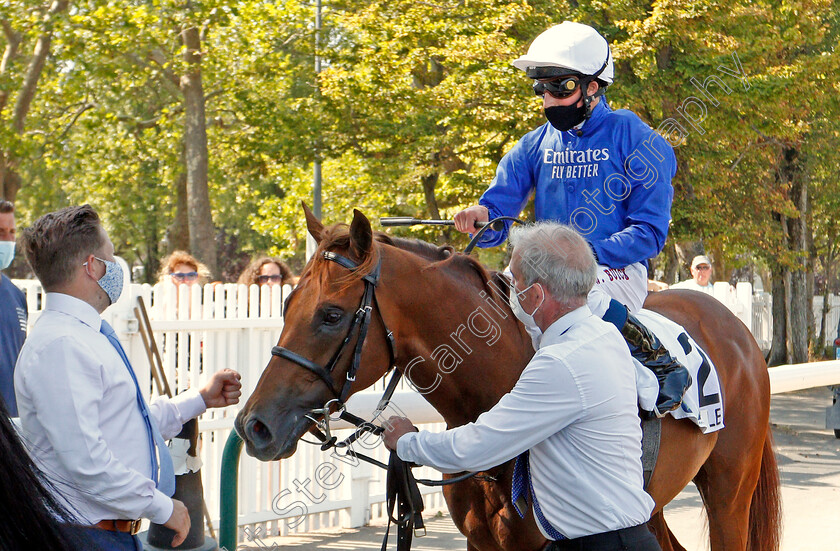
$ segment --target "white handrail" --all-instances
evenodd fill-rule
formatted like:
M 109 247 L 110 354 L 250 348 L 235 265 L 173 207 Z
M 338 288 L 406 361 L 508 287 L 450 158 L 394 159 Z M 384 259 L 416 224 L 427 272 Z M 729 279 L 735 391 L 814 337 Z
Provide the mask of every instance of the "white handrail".
M 835 385 L 840 384 L 840 360 L 830 360 L 832 361 L 813 362 L 804 364 L 784 365 L 769 368 L 771 388 L 771 394 L 775 394 L 796 391 L 811 388 Z

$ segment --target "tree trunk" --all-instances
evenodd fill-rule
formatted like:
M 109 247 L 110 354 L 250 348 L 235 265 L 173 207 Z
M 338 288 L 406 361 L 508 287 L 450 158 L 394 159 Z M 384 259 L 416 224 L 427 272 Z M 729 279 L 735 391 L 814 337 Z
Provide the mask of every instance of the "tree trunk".
M 664 249 L 667 257 L 667 260 L 665 272 L 664 281 L 670 285 L 678 282 L 679 270 L 680 268 L 676 250 L 676 245 L 672 244 Z
M 428 175 L 421 178 L 425 199 L 429 213 L 432 219 L 440 219 L 440 214 L 435 195 L 435 190 L 439 177 L 438 173 L 435 173 Z
M 789 316 L 790 320 L 789 334 L 791 363 L 805 363 L 809 362 L 808 346 L 809 326 L 808 319 L 811 314 L 807 293 L 806 274 L 805 270 L 790 271 L 790 283 L 791 295 Z
M 189 225 L 188 206 L 187 179 L 186 172 L 183 170 L 178 172 L 175 183 L 176 193 L 176 206 L 175 217 L 167 232 L 168 236 L 168 247 L 167 254 L 177 250 L 190 250 L 190 230 Z M 184 167 L 186 162 L 181 162 Z
M 834 260 L 834 249 L 833 240 L 828 244 L 828 250 L 825 257 L 824 267 L 825 281 L 823 292 L 823 302 L 821 312 L 821 320 L 820 331 L 818 339 L 818 351 L 821 357 L 824 355 L 826 348 L 828 344 L 827 340 L 830 334 L 826 326 L 828 316 L 830 309 L 829 303 L 831 295 L 830 291 L 832 278 L 832 268 Z
M 822 354 L 818 350 L 819 345 L 816 333 L 816 327 L 817 317 L 814 311 L 815 283 L 815 274 L 816 260 L 812 255 L 813 247 L 813 243 L 809 243 L 808 269 L 806 273 L 806 278 L 805 295 L 808 308 L 807 313 L 808 329 L 808 333 L 807 337 L 808 341 L 809 358 L 814 358 L 817 353 Z
M 429 213 L 432 219 L 440 219 L 440 213 L 435 194 L 436 185 L 439 179 L 439 172 L 434 173 L 421 177 L 424 194 Z M 447 243 L 452 240 L 450 228 L 445 228 L 441 235 L 441 243 Z
M 0 158 L 0 199 L 4 199 L 13 203 L 15 202 L 17 192 L 18 192 L 21 186 L 21 178 L 19 174 L 6 163 L 4 159 Z
M 819 334 L 817 338 L 817 351 L 816 351 L 820 358 L 824 356 L 826 348 L 826 344 L 827 331 L 826 327 L 827 319 L 830 309 L 830 299 L 829 286 L 826 285 L 822 296 L 823 300 L 820 316 L 821 321 Z
M 787 363 L 787 326 L 786 303 L 785 280 L 785 270 L 781 265 L 777 265 L 771 268 L 772 282 L 772 317 L 773 321 L 772 334 L 772 343 L 768 361 L 768 365 L 772 366 Z
M 181 78 L 180 85 L 184 95 L 185 109 L 185 146 L 190 252 L 208 267 L 214 279 L 219 278 L 214 229 L 209 199 L 208 178 L 208 155 L 204 97 L 201 74 L 201 46 L 199 28 L 191 27 L 182 31 L 181 35 L 185 50 L 184 57 L 189 66 L 186 72 Z
M 790 293 L 789 328 L 790 358 L 792 363 L 803 363 L 808 362 L 809 320 L 812 316 L 812 299 L 808 294 L 808 223 L 809 212 L 807 179 L 802 171 L 798 151 L 792 147 L 787 147 L 783 155 L 782 174 L 786 181 L 790 182 L 790 197 L 795 203 L 799 212 L 798 218 L 787 218 L 790 249 L 799 254 L 795 268 L 790 271 Z
M 0 76 L 4 75 L 8 70 L 11 63 L 17 56 L 19 46 L 22 40 L 21 34 L 13 29 L 7 20 L 0 18 L 0 26 L 6 39 L 6 47 L 2 59 L 0 59 Z M 0 112 L 5 107 L 8 96 L 8 91 L 5 87 L 0 90 Z

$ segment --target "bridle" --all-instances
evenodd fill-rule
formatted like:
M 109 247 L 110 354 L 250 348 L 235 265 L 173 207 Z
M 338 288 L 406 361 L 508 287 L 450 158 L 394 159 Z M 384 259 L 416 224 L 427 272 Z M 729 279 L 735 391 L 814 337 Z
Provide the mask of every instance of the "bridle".
M 306 416 L 318 426 L 312 433 L 321 440 L 322 450 L 341 446 L 330 433 L 329 421 L 344 420 L 360 428 L 342 444 L 348 445 L 357 439 L 364 432 L 371 432 L 376 435 L 382 434 L 383 429 L 346 411 L 346 400 L 361 363 L 362 348 L 366 339 L 374 304 L 375 304 L 384 328 L 389 354 L 388 372 L 393 369 L 393 374 L 373 414 L 375 420 L 384 411 L 391 399 L 402 374 L 400 370 L 394 369 L 396 361 L 395 340 L 392 332 L 388 328 L 376 299 L 375 291 L 380 279 L 382 259 L 380 255 L 376 267 L 362 278 L 365 284 L 365 289 L 351 325 L 343 341 L 326 366 L 322 366 L 284 347 L 274 346 L 271 351 L 272 355 L 288 360 L 318 376 L 326 385 L 334 397 L 321 408 L 312 409 Z M 337 390 L 333 376 L 335 368 L 356 332 L 358 333 L 352 359 L 341 390 Z M 501 216 L 489 221 L 476 232 L 463 253 L 469 255 L 488 229 L 501 230 L 500 225 L 507 221 L 523 224 L 521 220 L 514 217 Z M 322 255 L 325 260 L 331 261 L 351 271 L 357 270 L 359 265 L 348 258 L 332 251 L 323 251 Z M 331 408 L 335 405 L 339 413 L 337 418 L 331 417 Z M 374 462 L 383 467 L 382 463 Z
M 361 277 L 365 284 L 365 289 L 351 325 L 342 343 L 324 367 L 284 347 L 274 346 L 271 351 L 271 355 L 290 361 L 316 375 L 324 382 L 334 396 L 321 408 L 311 409 L 306 415 L 317 427 L 310 430 L 320 441 L 321 450 L 336 448 L 347 448 L 347 454 L 387 470 L 387 499 L 389 523 L 393 522 L 398 525 L 397 540 L 397 551 L 406 551 L 410 549 L 412 535 L 419 530 L 425 531 L 421 515 L 424 503 L 416 483 L 432 486 L 448 485 L 468 479 L 478 473 L 468 473 L 446 480 L 414 479 L 409 464 L 405 463 L 392 451 L 388 465 L 377 460 L 354 451 L 351 444 L 367 432 L 377 435 L 383 434 L 384 429 L 347 411 L 345 403 L 361 363 L 362 349 L 368 333 L 373 308 L 376 304 L 384 329 L 389 351 L 389 370 L 393 369 L 393 373 L 373 415 L 374 419 L 378 418 L 388 405 L 403 372 L 395 368 L 395 342 L 393 334 L 388 328 L 376 300 L 375 290 L 380 280 L 381 256 L 376 266 L 369 274 Z M 337 389 L 333 375 L 335 369 L 355 333 L 357 337 L 352 357 L 341 391 Z M 329 422 L 344 420 L 356 426 L 357 430 L 347 438 L 340 442 L 331 434 Z M 343 256 L 331 251 L 323 251 L 323 258 L 352 271 L 358 269 L 358 264 Z M 333 418 L 331 411 L 334 405 L 340 414 Z M 382 549 L 386 548 L 388 536 L 387 529 Z M 393 518 L 394 507 L 398 509 L 398 518 Z
M 362 277 L 365 289 L 349 329 L 341 344 L 327 364 L 322 366 L 284 347 L 274 346 L 271 351 L 272 355 L 288 360 L 318 376 L 326 385 L 334 397 L 321 408 L 311 409 L 305 416 L 317 425 L 311 432 L 320 440 L 321 449 L 324 451 L 332 447 L 348 447 L 364 433 L 369 432 L 379 436 L 384 430 L 346 410 L 346 400 L 361 363 L 362 349 L 367 336 L 374 304 L 376 305 L 384 328 L 389 354 L 388 370 L 394 369 L 396 354 L 393 332 L 389 330 L 376 301 L 375 289 L 379 282 L 381 270 L 381 256 L 376 267 L 368 274 Z M 352 358 L 342 386 L 338 391 L 333 375 L 336 367 L 350 343 L 355 333 L 357 337 Z M 331 435 L 330 421 L 344 420 L 358 427 L 357 431 L 343 442 L 337 442 L 337 438 Z M 395 369 L 374 414 L 374 420 L 384 411 L 391 399 L 401 376 L 401 372 Z M 346 257 L 331 251 L 325 251 L 321 254 L 325 260 L 334 262 L 351 271 L 358 269 L 358 264 Z M 332 407 L 337 407 L 338 417 L 332 417 Z M 369 458 L 371 462 L 385 468 L 385 464 Z

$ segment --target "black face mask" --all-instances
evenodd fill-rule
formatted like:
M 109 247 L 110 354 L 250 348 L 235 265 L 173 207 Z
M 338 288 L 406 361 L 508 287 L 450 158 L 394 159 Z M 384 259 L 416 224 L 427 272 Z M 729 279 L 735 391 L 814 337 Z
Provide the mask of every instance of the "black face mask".
M 567 131 L 579 124 L 584 120 L 586 112 L 586 106 L 577 107 L 576 105 L 571 105 L 567 106 L 552 106 L 544 109 L 545 116 L 551 125 L 555 128 L 561 131 Z

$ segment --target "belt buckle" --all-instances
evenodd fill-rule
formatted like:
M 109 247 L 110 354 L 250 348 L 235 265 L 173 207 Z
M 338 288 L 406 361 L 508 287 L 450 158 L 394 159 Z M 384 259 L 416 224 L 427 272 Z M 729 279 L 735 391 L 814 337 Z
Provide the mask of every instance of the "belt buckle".
M 139 533 L 141 528 L 141 519 L 137 519 L 129 522 L 129 529 L 130 527 L 129 533 L 133 536 Z

